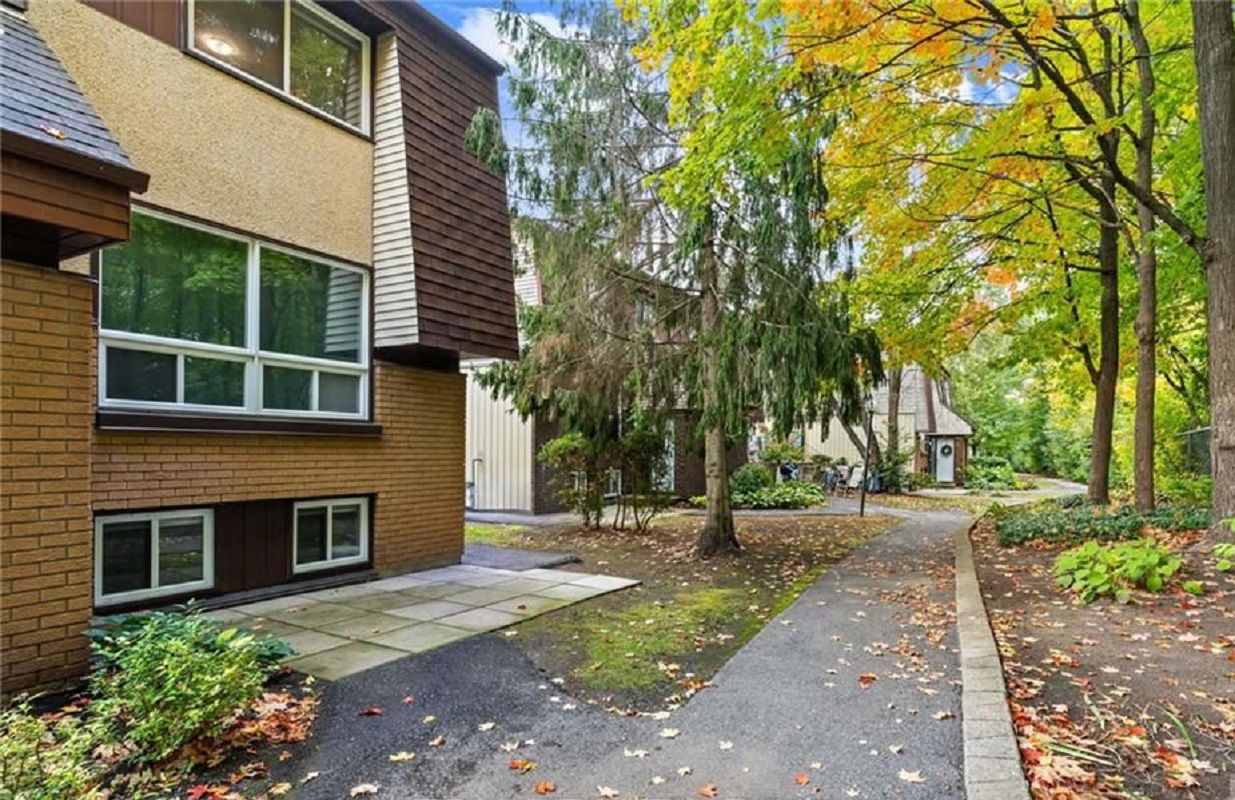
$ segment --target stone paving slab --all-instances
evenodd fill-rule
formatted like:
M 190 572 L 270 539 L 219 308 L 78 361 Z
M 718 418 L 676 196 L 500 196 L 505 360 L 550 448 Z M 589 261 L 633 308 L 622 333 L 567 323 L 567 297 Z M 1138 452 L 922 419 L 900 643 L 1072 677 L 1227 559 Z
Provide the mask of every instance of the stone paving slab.
M 460 639 L 512 625 L 541 614 L 638 583 L 625 578 L 540 568 L 522 571 L 465 564 L 267 600 L 209 612 L 211 618 L 286 640 L 298 652 L 286 662 L 293 668 L 322 678 L 338 679 L 411 654 L 420 653 Z

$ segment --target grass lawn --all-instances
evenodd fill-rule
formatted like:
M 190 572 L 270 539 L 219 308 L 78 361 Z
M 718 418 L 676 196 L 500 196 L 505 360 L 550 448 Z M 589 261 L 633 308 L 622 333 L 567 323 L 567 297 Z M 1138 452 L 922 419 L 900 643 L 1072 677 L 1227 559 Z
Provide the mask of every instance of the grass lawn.
M 574 552 L 584 560 L 583 569 L 639 579 L 640 587 L 611 594 L 525 622 L 514 629 L 510 639 L 550 676 L 563 678 L 566 691 L 587 701 L 624 710 L 656 711 L 674 705 L 699 688 L 773 616 L 785 608 L 830 566 L 860 544 L 896 523 L 891 517 L 814 516 L 736 519 L 737 533 L 746 551 L 737 557 L 700 561 L 691 554 L 702 518 L 695 516 L 665 517 L 647 534 L 584 530 L 571 526 L 532 529 L 509 526 L 468 525 L 468 541 Z

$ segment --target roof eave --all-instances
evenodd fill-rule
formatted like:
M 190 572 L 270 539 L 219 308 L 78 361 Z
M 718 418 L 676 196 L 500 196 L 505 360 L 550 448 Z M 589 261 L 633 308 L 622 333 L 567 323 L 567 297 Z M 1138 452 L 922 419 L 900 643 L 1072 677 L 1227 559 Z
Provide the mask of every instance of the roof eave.
M 134 193 L 143 193 L 148 188 L 150 177 L 147 173 L 88 155 L 53 143 L 8 130 L 0 130 L 0 149 L 125 187 Z

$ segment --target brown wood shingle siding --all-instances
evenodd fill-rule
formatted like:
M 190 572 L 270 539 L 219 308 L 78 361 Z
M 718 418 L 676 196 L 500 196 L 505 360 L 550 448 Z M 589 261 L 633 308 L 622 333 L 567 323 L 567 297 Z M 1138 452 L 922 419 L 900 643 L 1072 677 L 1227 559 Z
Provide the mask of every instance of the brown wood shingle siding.
M 408 175 L 411 199 L 420 343 L 455 350 L 470 355 L 517 357 L 517 335 L 509 218 L 504 180 L 491 174 L 463 148 L 464 134 L 478 107 L 498 108 L 496 75 L 465 53 L 398 14 L 381 9 L 398 32 L 400 68 L 403 74 L 404 126 L 407 135 Z
M 182 44 L 183 18 L 184 3 L 179 0 L 83 0 L 87 5 L 155 38 L 171 46 L 179 48 Z

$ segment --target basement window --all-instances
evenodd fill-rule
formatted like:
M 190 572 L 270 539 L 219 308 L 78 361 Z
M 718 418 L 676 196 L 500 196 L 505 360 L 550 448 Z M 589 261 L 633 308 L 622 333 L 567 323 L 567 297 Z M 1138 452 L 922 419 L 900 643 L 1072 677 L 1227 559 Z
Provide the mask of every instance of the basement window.
M 95 605 L 109 605 L 212 588 L 214 584 L 213 546 L 213 511 L 209 509 L 182 509 L 169 511 L 99 516 L 96 520 L 95 541 Z
M 230 71 L 236 72 L 273 90 L 296 103 L 307 106 L 362 133 L 367 133 L 369 122 L 369 38 L 308 0 L 189 0 L 189 39 L 196 54 Z
M 298 573 L 326 569 L 365 562 L 368 558 L 368 532 L 369 522 L 368 499 L 364 497 L 354 497 L 299 502 L 295 504 L 293 541 L 294 571 Z

